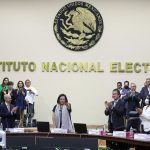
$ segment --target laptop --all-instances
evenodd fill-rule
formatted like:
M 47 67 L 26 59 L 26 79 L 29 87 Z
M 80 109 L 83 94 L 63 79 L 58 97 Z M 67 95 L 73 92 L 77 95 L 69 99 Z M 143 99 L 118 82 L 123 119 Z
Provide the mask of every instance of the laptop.
M 74 128 L 76 133 L 89 133 L 87 132 L 87 128 L 86 124 L 80 123 L 74 123 Z
M 37 128 L 38 132 L 50 132 L 50 126 L 49 122 L 45 122 L 39 121 L 37 123 Z

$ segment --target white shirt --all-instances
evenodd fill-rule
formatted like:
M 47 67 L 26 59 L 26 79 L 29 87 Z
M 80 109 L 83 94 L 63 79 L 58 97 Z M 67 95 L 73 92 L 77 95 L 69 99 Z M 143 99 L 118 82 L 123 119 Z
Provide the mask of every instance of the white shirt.
M 37 90 L 33 87 L 29 86 L 31 87 L 25 87 L 25 88 L 27 91 L 27 96 L 26 94 L 25 100 L 29 102 L 31 104 L 35 103 L 34 102 L 35 95 L 36 96 L 38 96 L 38 94 Z M 27 90 L 31 90 L 33 93 L 30 93 L 30 91 Z
M 141 124 L 144 126 L 144 131 L 146 132 L 150 131 L 150 105 L 149 107 L 145 106 L 143 107 L 143 111 L 141 115 L 140 114 L 140 118 L 142 122 Z
M 5 102 L 5 104 L 9 112 L 10 112 L 10 104 L 9 104 Z
M 148 87 L 149 95 L 150 93 L 150 87 Z
M 114 102 L 113 106 L 114 108 L 119 100 L 118 98 L 118 100 L 114 100 Z

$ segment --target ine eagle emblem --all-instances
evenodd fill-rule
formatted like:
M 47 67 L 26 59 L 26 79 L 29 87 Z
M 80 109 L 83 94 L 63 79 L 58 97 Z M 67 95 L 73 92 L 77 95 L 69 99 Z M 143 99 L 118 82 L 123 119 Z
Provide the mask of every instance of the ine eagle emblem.
M 71 50 L 76 51 L 81 51 L 86 50 L 90 48 L 96 44 L 101 37 L 103 32 L 103 20 L 101 15 L 97 9 L 95 7 L 88 3 L 80 1 L 77 1 L 70 3 L 61 8 L 57 14 L 54 21 L 54 25 L 53 27 L 55 35 L 58 41 L 65 47 Z

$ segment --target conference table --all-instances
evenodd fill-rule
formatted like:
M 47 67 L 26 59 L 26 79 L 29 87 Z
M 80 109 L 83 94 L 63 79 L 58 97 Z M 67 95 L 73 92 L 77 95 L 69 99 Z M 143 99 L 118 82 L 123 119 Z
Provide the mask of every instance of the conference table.
M 37 140 L 39 138 L 44 140 L 45 139 L 49 140 L 52 139 L 79 139 L 77 140 L 86 139 L 96 139 L 98 141 L 98 139 L 103 140 L 114 142 L 122 143 L 123 144 L 127 144 L 131 146 L 131 147 L 135 147 L 140 146 L 147 148 L 149 147 L 150 150 L 150 141 L 144 141 L 138 140 L 127 138 L 116 137 L 109 135 L 96 135 L 82 134 L 66 133 L 68 134 L 58 133 L 53 133 L 37 132 L 25 132 L 23 133 L 7 133 L 7 136 L 6 134 L 8 145 L 11 145 L 11 143 L 17 143 L 18 139 L 25 138 L 29 140 L 29 142 L 31 142 L 30 138 L 34 140 L 38 143 Z M 97 143 L 98 146 L 98 142 Z

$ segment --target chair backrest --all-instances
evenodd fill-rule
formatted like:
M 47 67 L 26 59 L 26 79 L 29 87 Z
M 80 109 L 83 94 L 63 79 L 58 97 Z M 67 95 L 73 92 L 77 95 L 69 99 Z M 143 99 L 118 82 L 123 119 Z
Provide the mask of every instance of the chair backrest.
M 126 130 L 129 131 L 131 127 L 132 127 L 135 132 L 140 132 L 140 129 L 141 121 L 139 117 L 132 117 L 128 119 L 127 124 Z

